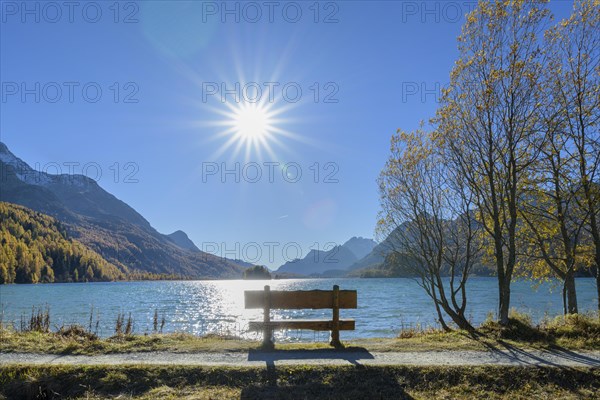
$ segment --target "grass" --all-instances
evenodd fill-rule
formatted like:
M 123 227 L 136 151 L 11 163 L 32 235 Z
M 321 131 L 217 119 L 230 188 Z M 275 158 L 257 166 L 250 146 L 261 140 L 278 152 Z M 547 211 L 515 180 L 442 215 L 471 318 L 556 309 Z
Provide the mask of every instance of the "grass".
M 600 350 L 600 316 L 593 314 L 588 315 L 582 314 L 559 316 L 553 319 L 545 319 L 538 325 L 533 325 L 530 316 L 512 311 L 509 325 L 505 327 L 489 319 L 478 329 L 484 336 L 494 338 L 498 340 L 505 340 L 517 343 L 530 343 L 534 345 L 541 345 L 547 347 L 561 347 L 573 349 Z
M 600 370 L 589 368 L 535 368 L 486 366 L 478 367 L 359 366 L 205 367 L 157 366 L 0 366 L 0 396 L 13 399 L 48 398 L 96 399 L 105 398 L 134 399 L 229 399 L 271 399 L 319 398 L 338 399 L 390 398 L 411 399 L 466 399 L 479 398 L 502 399 L 594 398 L 600 387 Z
M 534 326 L 526 315 L 512 313 L 510 326 L 504 327 L 489 319 L 479 327 L 474 335 L 461 331 L 446 332 L 432 329 L 421 330 L 415 329 L 404 330 L 395 338 L 363 339 L 344 342 L 348 348 L 358 347 L 373 351 L 429 351 L 452 350 L 486 350 L 491 347 L 508 346 L 527 348 L 561 348 L 583 350 L 600 350 L 600 318 L 590 315 L 575 315 L 543 321 L 540 325 Z M 189 352 L 203 352 L 246 351 L 260 346 L 260 341 L 244 340 L 230 336 L 219 336 L 215 335 L 197 336 L 181 333 L 137 335 L 131 334 L 121 334 L 108 338 L 100 338 L 90 331 L 78 326 L 62 327 L 56 332 L 33 330 L 20 331 L 0 327 L 0 352 L 18 352 L 64 354 L 96 354 L 163 351 L 184 353 Z M 314 343 L 277 343 L 278 349 L 309 349 L 330 348 L 327 343 L 318 342 Z

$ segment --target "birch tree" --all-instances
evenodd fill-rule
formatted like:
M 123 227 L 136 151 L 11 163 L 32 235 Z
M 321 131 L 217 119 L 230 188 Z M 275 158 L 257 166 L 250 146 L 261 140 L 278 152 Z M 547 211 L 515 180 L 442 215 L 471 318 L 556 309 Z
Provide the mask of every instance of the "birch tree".
M 466 287 L 468 278 L 477 257 L 478 247 L 475 241 L 478 229 L 472 214 L 473 197 L 460 180 L 456 180 L 432 141 L 432 136 L 421 129 L 414 132 L 399 131 L 392 139 L 391 154 L 379 179 L 382 213 L 379 229 L 389 236 L 388 242 L 392 244 L 394 254 L 407 263 L 406 267 L 417 277 L 417 281 L 433 301 L 440 323 L 445 330 L 451 329 L 444 319 L 446 314 L 460 329 L 472 331 L 473 329 L 466 316 L 467 298 Z
M 551 100 L 554 108 L 559 111 L 559 117 L 561 121 L 561 133 L 565 142 L 564 149 L 565 157 L 569 157 L 576 166 L 570 176 L 571 184 L 581 214 L 586 216 L 586 234 L 590 239 L 591 259 L 596 271 L 596 278 L 598 297 L 598 309 L 600 309 L 600 140 L 600 0 L 588 0 L 576 1 L 571 16 L 547 32 L 548 54 L 549 58 L 547 83 L 551 88 Z

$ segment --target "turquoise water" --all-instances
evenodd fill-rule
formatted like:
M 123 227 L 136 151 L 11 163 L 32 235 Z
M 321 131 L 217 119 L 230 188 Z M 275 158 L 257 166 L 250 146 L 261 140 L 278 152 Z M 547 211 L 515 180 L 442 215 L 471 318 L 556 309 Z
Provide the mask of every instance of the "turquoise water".
M 394 337 L 402 327 L 436 326 L 435 314 L 431 301 L 413 279 L 308 279 L 259 281 L 182 281 L 12 285 L 0 286 L 0 300 L 3 324 L 14 323 L 17 327 L 22 316 L 30 316 L 32 306 L 49 306 L 53 330 L 64 324 L 77 323 L 88 327 L 91 309 L 94 308 L 93 331 L 98 320 L 98 335 L 112 336 L 118 312 L 131 313 L 134 323 L 134 333 L 152 332 L 154 311 L 158 310 L 160 320 L 164 314 L 165 319 L 164 332 L 182 331 L 195 334 L 228 333 L 250 338 L 259 337 L 254 333 L 247 332 L 248 321 L 262 318 L 262 310 L 244 310 L 243 290 L 261 289 L 268 283 L 272 289 L 288 290 L 331 289 L 335 283 L 342 289 L 356 289 L 358 293 L 358 310 L 341 310 L 341 317 L 356 318 L 356 332 L 342 332 L 342 338 Z M 561 288 L 555 284 L 544 284 L 536 288 L 529 281 L 517 281 L 512 284 L 512 307 L 531 314 L 536 322 L 546 315 L 553 316 L 562 314 Z M 490 312 L 495 313 L 497 301 L 497 282 L 495 278 L 470 278 L 467 313 L 474 324 L 480 324 Z M 576 281 L 580 312 L 596 310 L 596 292 L 594 278 L 581 278 Z M 310 318 L 331 317 L 331 310 L 295 310 L 291 311 L 274 311 L 273 316 L 284 318 Z M 329 334 L 306 331 L 284 331 L 276 333 L 278 340 L 326 340 Z

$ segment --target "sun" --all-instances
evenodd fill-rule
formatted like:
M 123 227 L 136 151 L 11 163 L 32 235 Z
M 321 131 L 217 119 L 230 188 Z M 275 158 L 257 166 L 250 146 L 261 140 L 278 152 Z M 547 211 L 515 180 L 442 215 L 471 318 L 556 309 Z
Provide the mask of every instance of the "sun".
M 289 104 L 281 101 L 277 98 L 267 100 L 266 95 L 261 101 L 253 102 L 232 102 L 217 106 L 211 105 L 203 105 L 219 119 L 205 120 L 198 125 L 217 128 L 215 134 L 210 136 L 210 139 L 222 140 L 221 144 L 212 155 L 214 159 L 226 154 L 234 160 L 241 154 L 245 154 L 245 161 L 281 158 L 279 153 L 289 151 L 286 141 L 295 141 L 309 143 L 306 139 L 289 129 L 287 125 L 297 123 L 296 119 L 284 116 L 298 104 Z
M 281 113 L 285 111 L 285 107 L 274 107 L 272 103 L 239 103 L 227 104 L 227 110 L 212 109 L 222 117 L 219 121 L 214 121 L 214 125 L 222 128 L 215 138 L 221 137 L 226 139 L 213 156 L 218 157 L 225 153 L 229 153 L 234 159 L 241 152 L 245 153 L 247 161 L 254 155 L 260 158 L 263 151 L 271 157 L 275 159 L 274 146 L 282 146 L 281 138 L 295 138 L 294 134 L 281 127 L 287 121 L 281 118 Z
M 247 141 L 256 141 L 266 139 L 272 129 L 272 121 L 268 112 L 266 109 L 255 104 L 252 104 L 243 106 L 234 111 L 233 117 L 233 126 L 239 139 Z

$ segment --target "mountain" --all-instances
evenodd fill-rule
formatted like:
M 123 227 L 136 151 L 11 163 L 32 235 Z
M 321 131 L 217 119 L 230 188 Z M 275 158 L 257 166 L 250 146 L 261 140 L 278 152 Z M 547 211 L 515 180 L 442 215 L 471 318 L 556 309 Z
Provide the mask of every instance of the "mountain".
M 74 220 L 81 216 L 99 219 L 118 219 L 145 228 L 150 228 L 150 224 L 132 208 L 101 188 L 94 180 L 83 175 L 71 175 L 67 174 L 55 175 L 48 174 L 34 169 L 10 152 L 6 145 L 0 142 L 0 164 L 3 184 L 0 193 L 2 200 L 24 205 L 30 208 L 49 214 L 56 214 L 61 219 Z
M 360 237 L 353 237 L 341 246 L 344 247 L 351 251 L 359 260 L 368 254 L 377 246 L 377 242 L 373 240 Z
M 187 235 L 184 231 L 178 230 L 166 236 L 174 243 L 178 246 L 184 249 L 196 252 L 202 252 L 195 244 Z M 256 266 L 255 264 L 247 262 L 243 260 L 239 259 L 230 259 L 224 258 L 229 262 L 240 267 L 245 270 L 245 269 Z
M 166 236 L 178 246 L 184 249 L 195 251 L 200 251 L 200 249 L 196 246 L 192 240 L 190 240 L 186 233 L 180 230 L 178 230 Z
M 367 268 L 380 267 L 384 262 L 386 256 L 392 252 L 393 248 L 391 245 L 391 236 L 387 236 L 386 240 L 376 246 L 368 253 L 361 258 L 356 260 L 356 262 L 349 266 L 348 270 L 355 270 Z
M 347 269 L 361 257 L 370 252 L 376 246 L 376 242 L 371 239 L 353 237 L 341 246 L 337 246 L 328 251 L 316 250 L 312 250 L 303 258 L 287 262 L 278 268 L 277 273 L 288 273 L 302 275 L 315 275 L 338 276 L 343 275 Z
M 360 259 L 348 269 L 352 271 L 370 269 L 375 269 L 386 268 L 395 270 L 402 267 L 397 265 L 389 260 L 388 256 L 400 248 L 399 238 L 410 235 L 410 222 L 404 222 L 393 230 L 383 241 L 376 246 L 367 254 Z M 397 262 L 402 262 L 403 257 L 400 257 Z
M 241 277 L 243 268 L 229 260 L 199 251 L 192 250 L 183 246 L 182 235 L 178 234 L 174 237 L 157 232 L 148 221 L 128 205 L 103 189 L 94 180 L 82 175 L 53 175 L 34 170 L 27 164 L 10 152 L 6 145 L 0 142 L 0 201 L 14 203 L 51 216 L 63 223 L 70 236 L 92 249 L 125 273 L 139 271 L 157 274 L 177 275 L 187 278 L 218 278 Z
M 276 271 L 279 273 L 290 273 L 309 276 L 310 275 L 318 275 L 327 270 L 342 270 L 346 268 L 356 261 L 356 256 L 350 250 L 341 246 L 337 246 L 328 251 L 316 250 L 312 250 L 302 259 L 298 259 L 287 262 Z

